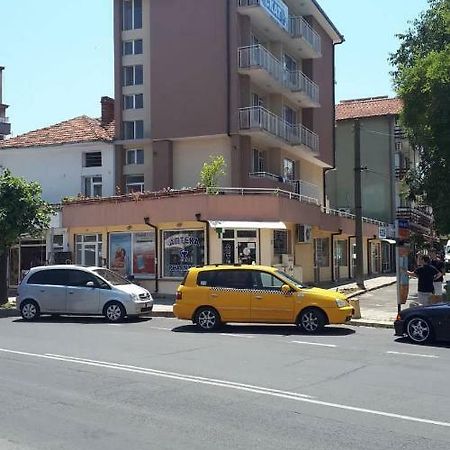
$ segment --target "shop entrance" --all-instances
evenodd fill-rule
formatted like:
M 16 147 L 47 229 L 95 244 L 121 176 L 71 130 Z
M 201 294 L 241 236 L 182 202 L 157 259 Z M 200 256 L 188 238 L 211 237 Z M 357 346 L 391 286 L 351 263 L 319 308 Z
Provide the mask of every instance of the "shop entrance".
M 30 268 L 46 264 L 46 242 L 42 239 L 22 239 L 19 244 L 11 248 L 9 254 L 8 275 L 9 287 L 17 287 L 24 275 Z
M 224 229 L 222 237 L 222 264 L 255 264 L 259 261 L 258 230 Z

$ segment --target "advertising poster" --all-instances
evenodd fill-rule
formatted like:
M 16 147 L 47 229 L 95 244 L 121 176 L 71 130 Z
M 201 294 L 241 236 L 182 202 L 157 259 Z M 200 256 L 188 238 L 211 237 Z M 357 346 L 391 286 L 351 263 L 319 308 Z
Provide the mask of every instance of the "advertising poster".
M 109 265 L 110 269 L 122 275 L 126 275 L 131 274 L 131 256 L 132 252 L 131 243 L 131 233 L 114 233 L 110 235 L 110 242 L 109 255 L 110 263 Z
M 149 276 L 155 274 L 155 241 L 153 232 L 133 233 L 133 275 L 145 275 Z

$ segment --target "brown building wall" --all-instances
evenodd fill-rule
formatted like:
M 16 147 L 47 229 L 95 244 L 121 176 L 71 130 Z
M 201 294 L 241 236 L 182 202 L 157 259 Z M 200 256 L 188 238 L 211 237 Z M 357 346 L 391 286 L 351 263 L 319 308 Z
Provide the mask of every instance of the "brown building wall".
M 151 65 L 151 95 L 152 139 L 168 139 L 184 137 L 223 134 L 227 132 L 227 27 L 226 2 L 222 0 L 195 0 L 195 7 L 185 0 L 152 0 L 150 5 Z
M 153 143 L 153 189 L 156 191 L 173 186 L 173 145 L 172 141 L 157 141 Z

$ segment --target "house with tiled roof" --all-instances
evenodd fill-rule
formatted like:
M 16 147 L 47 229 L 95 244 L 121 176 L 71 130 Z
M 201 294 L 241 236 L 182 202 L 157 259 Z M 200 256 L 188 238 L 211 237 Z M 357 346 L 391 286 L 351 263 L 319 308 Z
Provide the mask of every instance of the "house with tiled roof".
M 0 140 L 0 170 L 8 169 L 16 176 L 22 177 L 29 181 L 36 181 L 41 185 L 43 198 L 50 203 L 59 204 L 65 197 L 100 197 L 115 195 L 115 184 L 114 117 L 114 99 L 107 97 L 101 97 L 101 118 L 92 118 L 84 115 L 4 140 Z M 67 229 L 63 228 L 60 212 L 52 218 L 50 229 L 40 238 L 23 237 L 11 250 L 8 266 L 9 286 L 18 285 L 22 272 L 33 266 L 53 262 L 62 262 L 73 257 L 68 253 L 69 246 Z
M 362 208 L 364 216 L 394 224 L 397 218 L 408 219 L 412 231 L 428 236 L 432 226 L 432 214 L 429 208 L 410 201 L 405 194 L 407 189 L 404 178 L 408 170 L 417 166 L 419 162 L 417 149 L 412 147 L 399 125 L 398 119 L 403 107 L 401 99 L 383 96 L 342 101 L 336 105 L 336 139 L 335 168 L 326 175 L 327 194 L 331 207 L 354 213 L 354 192 L 355 122 L 359 120 L 362 176 Z M 393 253 L 388 241 L 373 243 L 369 253 L 369 271 L 375 273 L 387 270 L 392 266 Z

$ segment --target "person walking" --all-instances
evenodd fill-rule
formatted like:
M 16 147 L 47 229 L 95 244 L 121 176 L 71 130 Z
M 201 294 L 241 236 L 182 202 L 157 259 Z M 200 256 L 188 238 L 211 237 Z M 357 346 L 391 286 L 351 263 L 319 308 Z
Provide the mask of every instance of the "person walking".
M 418 277 L 418 303 L 424 306 L 431 304 L 432 297 L 434 290 L 434 281 L 441 276 L 441 273 L 434 267 L 430 264 L 431 262 L 429 255 L 424 255 L 419 259 L 422 265 L 418 267 L 413 271 L 408 271 L 408 276 Z
M 443 287 L 444 277 L 446 272 L 445 269 L 445 265 L 441 259 L 440 259 L 435 250 L 430 251 L 431 264 L 440 274 L 440 276 L 434 280 L 434 295 L 437 301 L 441 301 L 443 293 Z

